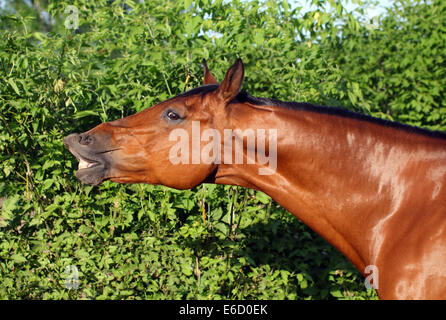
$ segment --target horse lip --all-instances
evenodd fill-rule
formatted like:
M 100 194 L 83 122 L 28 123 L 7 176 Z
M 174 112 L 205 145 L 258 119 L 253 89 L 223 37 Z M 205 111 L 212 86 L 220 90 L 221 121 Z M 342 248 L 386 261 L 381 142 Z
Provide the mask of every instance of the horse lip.
M 101 165 L 97 165 L 90 168 L 81 169 L 76 171 L 75 175 L 82 183 L 90 185 L 98 185 L 103 182 L 106 178 L 105 170 L 105 166 Z
M 106 177 L 108 165 L 106 160 L 100 154 L 105 152 L 93 153 L 90 155 L 85 155 L 85 150 L 78 150 L 74 144 L 74 146 L 69 143 L 69 141 L 64 140 L 64 144 L 67 148 L 75 157 L 79 161 L 79 165 L 78 169 L 74 175 L 82 182 L 86 184 L 93 185 L 97 185 L 107 178 Z M 95 155 L 98 154 L 98 156 Z
M 100 159 L 94 159 L 94 160 L 89 157 L 82 154 L 80 152 L 69 146 L 67 146 L 69 151 L 74 155 L 79 162 L 79 170 L 82 170 L 91 168 L 96 167 L 99 165 L 104 164 L 104 161 Z
M 107 166 L 105 162 L 95 161 L 91 160 L 87 161 L 81 157 L 79 162 L 79 166 L 77 172 L 76 170 L 75 176 L 82 182 L 89 185 L 99 185 L 102 181 L 106 179 Z

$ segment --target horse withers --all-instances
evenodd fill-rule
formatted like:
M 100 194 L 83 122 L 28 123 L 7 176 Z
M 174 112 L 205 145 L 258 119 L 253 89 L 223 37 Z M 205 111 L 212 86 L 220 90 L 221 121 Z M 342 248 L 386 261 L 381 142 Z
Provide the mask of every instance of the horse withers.
M 178 189 L 190 189 L 204 182 L 242 186 L 263 191 L 342 252 L 367 277 L 371 271 L 377 273 L 372 285 L 381 299 L 446 299 L 446 134 L 439 133 L 370 117 L 342 109 L 254 97 L 241 90 L 244 73 L 243 63 L 239 58 L 228 70 L 223 81 L 218 83 L 204 62 L 204 85 L 169 99 L 133 115 L 114 121 L 101 124 L 82 134 L 69 134 L 63 142 L 79 161 L 79 168 L 75 175 L 84 183 L 96 185 L 106 180 L 122 183 L 139 183 L 158 184 Z

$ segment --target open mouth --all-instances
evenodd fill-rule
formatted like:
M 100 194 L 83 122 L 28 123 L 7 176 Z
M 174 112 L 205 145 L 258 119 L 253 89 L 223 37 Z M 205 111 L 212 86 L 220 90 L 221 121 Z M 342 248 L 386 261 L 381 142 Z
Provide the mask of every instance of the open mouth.
M 79 160 L 78 169 L 79 170 L 91 168 L 93 168 L 100 165 L 100 163 L 96 161 L 84 160 L 86 159 L 81 158 L 77 160 Z
M 69 150 L 76 158 L 79 162 L 77 171 L 74 175 L 82 182 L 86 184 L 93 185 L 97 185 L 101 183 L 105 178 L 107 169 L 106 162 L 98 160 L 93 160 L 82 155 L 73 148 L 74 147 L 67 146 Z
M 81 170 L 93 168 L 100 166 L 101 166 L 102 163 L 98 161 L 89 159 L 81 155 L 70 147 L 68 147 L 69 151 L 74 155 L 79 162 L 78 166 L 78 170 Z
M 101 139 L 95 138 L 96 143 L 86 142 L 82 135 L 84 134 L 78 134 L 74 133 L 69 135 L 63 139 L 63 143 L 70 152 L 75 156 L 78 161 L 78 169 L 74 175 L 85 184 L 93 185 L 97 185 L 101 183 L 110 176 L 111 164 L 112 158 L 109 154 L 113 151 L 118 150 L 113 148 L 103 149 L 107 145 L 103 141 L 97 142 Z

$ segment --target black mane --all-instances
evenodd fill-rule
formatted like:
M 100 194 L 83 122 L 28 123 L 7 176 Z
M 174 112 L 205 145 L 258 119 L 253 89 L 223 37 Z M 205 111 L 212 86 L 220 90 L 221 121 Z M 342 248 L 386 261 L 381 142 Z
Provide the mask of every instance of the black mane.
M 370 122 L 381 125 L 413 133 L 435 138 L 446 139 L 446 132 L 436 131 L 432 131 L 428 129 L 413 126 L 379 118 L 351 111 L 345 108 L 321 106 L 303 102 L 289 102 L 273 99 L 255 97 L 250 95 L 246 91 L 242 91 L 230 102 L 237 103 L 247 103 L 260 106 L 273 106 L 290 109 L 298 111 L 306 111 L 324 114 Z M 219 85 L 213 84 L 198 87 L 190 90 L 177 96 L 178 97 L 185 97 L 198 94 L 204 95 L 217 89 Z

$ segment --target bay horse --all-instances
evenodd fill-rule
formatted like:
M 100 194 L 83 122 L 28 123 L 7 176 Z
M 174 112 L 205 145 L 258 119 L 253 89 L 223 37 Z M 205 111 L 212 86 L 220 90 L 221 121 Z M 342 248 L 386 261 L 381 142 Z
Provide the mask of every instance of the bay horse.
M 446 134 L 379 119 L 338 108 L 254 97 L 241 90 L 244 73 L 243 63 L 239 58 L 228 70 L 222 82 L 218 83 L 203 59 L 204 84 L 133 115 L 99 125 L 84 133 L 67 135 L 63 143 L 80 162 L 76 176 L 86 184 L 96 185 L 107 179 L 119 183 L 138 183 L 157 184 L 179 189 L 190 189 L 202 183 L 212 183 L 241 186 L 263 191 L 333 245 L 353 263 L 366 278 L 376 274 L 370 283 L 381 299 L 446 299 Z M 249 149 L 262 148 L 262 144 L 249 144 L 249 130 L 253 131 L 264 128 L 263 152 L 276 155 L 276 166 L 271 166 Z M 185 146 L 195 145 L 190 155 L 175 162 L 171 158 L 182 150 L 171 134 L 175 131 L 186 134 Z M 242 146 L 243 157 L 241 162 L 221 161 L 235 156 L 234 145 Z M 212 132 L 206 137 L 193 141 L 193 124 L 198 124 L 201 132 Z M 207 152 L 214 154 L 203 161 L 190 161 L 201 149 L 201 155 Z M 276 133 L 276 149 L 272 149 L 273 135 L 266 137 L 266 129 L 274 129 Z M 232 133 L 226 137 L 225 133 L 229 128 Z M 220 151 L 221 157 L 214 155 Z

